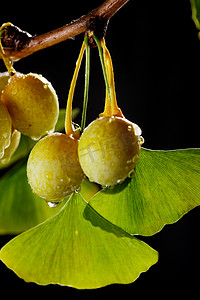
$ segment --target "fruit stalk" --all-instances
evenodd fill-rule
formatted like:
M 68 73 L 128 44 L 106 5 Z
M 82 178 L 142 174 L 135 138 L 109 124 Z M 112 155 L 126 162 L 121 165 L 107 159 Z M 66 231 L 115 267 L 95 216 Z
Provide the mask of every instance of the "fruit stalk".
M 94 34 L 94 38 L 98 48 L 99 52 L 100 59 L 106 87 L 106 95 L 104 112 L 100 115 L 103 116 L 114 116 L 123 117 L 123 115 L 120 109 L 117 104 L 117 102 L 115 90 L 114 73 L 113 69 L 112 60 L 109 52 L 107 48 L 105 43 L 105 39 L 103 37 L 100 41 Z
M 83 42 L 76 65 L 73 77 L 71 83 L 69 92 L 68 97 L 66 110 L 65 127 L 65 131 L 67 135 L 72 135 L 72 137 L 75 133 L 74 129 L 72 125 L 72 106 L 74 91 L 78 75 L 81 63 L 85 49 L 85 42 Z
M 88 41 L 88 36 L 86 35 L 84 39 L 86 52 L 85 70 L 85 83 L 84 94 L 83 109 L 82 114 L 81 127 L 81 131 L 82 133 L 85 127 L 86 119 L 87 105 L 88 101 L 89 85 L 89 80 L 90 62 L 90 47 Z

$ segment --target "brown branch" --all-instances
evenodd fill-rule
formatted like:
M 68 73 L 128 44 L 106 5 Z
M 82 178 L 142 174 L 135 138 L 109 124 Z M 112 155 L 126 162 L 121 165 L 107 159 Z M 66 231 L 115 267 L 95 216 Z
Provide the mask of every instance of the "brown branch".
M 20 60 L 20 59 L 28 56 L 38 51 L 56 44 L 66 40 L 84 32 L 87 30 L 88 22 L 93 18 L 98 17 L 105 20 L 109 20 L 121 7 L 130 0 L 106 0 L 103 4 L 89 13 L 70 23 L 62 27 L 44 34 L 32 37 L 27 41 L 21 50 L 11 49 L 5 49 L 5 55 L 14 61 Z

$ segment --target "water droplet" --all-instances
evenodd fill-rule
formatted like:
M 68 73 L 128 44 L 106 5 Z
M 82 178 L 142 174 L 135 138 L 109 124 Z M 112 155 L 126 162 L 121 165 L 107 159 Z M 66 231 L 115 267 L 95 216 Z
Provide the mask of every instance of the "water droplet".
M 4 150 L 3 148 L 0 152 L 0 160 L 4 155 Z M 2 150 L 3 150 L 3 151 L 2 152 Z
M 110 118 L 109 116 L 108 122 L 111 123 L 114 119 L 112 115 Z
M 53 129 L 52 129 L 48 131 L 46 131 L 46 134 L 50 135 L 50 134 L 54 133 L 55 129 L 54 127 Z
M 140 147 L 144 142 L 144 139 L 141 135 L 139 138 Z
M 39 137 L 37 137 L 31 136 L 31 139 L 35 141 L 37 141 L 41 138 Z
M 47 83 L 46 83 L 43 85 L 44 89 L 47 89 L 49 84 Z
M 47 202 L 47 204 L 50 208 L 54 208 L 60 205 L 61 204 L 61 200 L 60 202 L 53 202 L 49 201 L 51 202 Z
M 133 178 L 135 174 L 135 171 L 133 170 L 131 170 L 128 175 L 129 178 Z
M 133 128 L 130 124 L 128 127 L 128 131 L 132 131 L 133 129 Z
M 133 123 L 134 131 L 135 131 L 135 135 L 136 135 L 140 136 L 142 133 L 141 129 L 140 128 L 137 124 Z
M 123 179 L 119 179 L 118 181 L 117 179 L 117 184 L 121 184 L 124 180 Z

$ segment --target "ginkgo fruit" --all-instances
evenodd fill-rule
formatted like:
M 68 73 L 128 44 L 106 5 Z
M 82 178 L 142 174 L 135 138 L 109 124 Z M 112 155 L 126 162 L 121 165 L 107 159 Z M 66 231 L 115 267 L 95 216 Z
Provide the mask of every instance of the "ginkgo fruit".
M 0 99 L 0 157 L 1 159 L 4 155 L 4 152 L 6 148 L 10 145 L 11 136 L 12 132 L 12 121 L 8 111 L 6 107 L 2 101 Z
M 15 75 L 11 76 L 6 86 L 3 91 L 1 96 L 2 100 L 5 104 L 11 116 L 14 128 L 23 134 L 29 136 L 34 139 L 38 139 L 48 133 L 53 132 L 58 118 L 59 110 L 58 98 L 54 89 L 49 81 L 40 75 L 30 73 L 26 75 L 16 73 Z
M 12 156 L 15 152 L 19 145 L 21 136 L 21 133 L 16 130 L 13 130 L 10 141 L 10 145 L 6 148 L 5 148 L 3 157 L 0 159 L 0 163 L 5 164 L 7 164 L 10 160 Z
M 132 176 L 138 159 L 142 141 L 140 128 L 135 124 L 122 117 L 112 116 L 103 116 L 94 121 L 86 128 L 81 137 L 79 143 L 78 151 L 80 164 L 85 174 L 86 174 L 90 181 L 95 182 L 103 186 L 111 186 L 123 182 L 128 176 Z
M 7 84 L 10 77 L 9 78 L 9 73 L 7 72 L 2 72 L 4 73 L 0 73 L 0 98 L 2 93 L 2 92 L 4 89 L 6 85 Z
M 113 186 L 124 181 L 128 176 L 131 177 L 134 175 L 134 170 L 139 157 L 141 145 L 143 141 L 140 128 L 135 124 L 127 120 L 123 115 L 121 110 L 118 106 L 115 91 L 114 74 L 111 56 L 105 44 L 105 40 L 102 38 L 100 45 L 98 41 L 97 45 L 99 50 L 106 87 L 106 95 L 104 112 L 84 130 L 79 142 L 78 153 L 81 166 L 84 172 L 91 182 L 95 182 L 103 186 Z
M 78 139 L 66 134 L 59 133 L 55 133 L 47 136 L 42 139 L 35 145 L 30 154 L 27 165 L 27 174 L 29 183 L 34 193 L 43 198 L 48 202 L 58 203 L 65 197 L 79 189 L 81 183 L 84 177 L 84 174 L 81 168 L 78 158 Z

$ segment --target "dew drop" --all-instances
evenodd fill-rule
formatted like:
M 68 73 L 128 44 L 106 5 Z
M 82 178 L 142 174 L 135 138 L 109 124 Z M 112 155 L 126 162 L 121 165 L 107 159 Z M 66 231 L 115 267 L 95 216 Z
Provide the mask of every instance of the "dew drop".
M 139 138 L 140 147 L 144 142 L 144 139 L 141 135 Z
M 49 84 L 47 83 L 46 83 L 43 85 L 44 89 L 47 89 Z
M 135 135 L 139 136 L 143 133 L 142 132 L 140 128 L 137 124 L 133 123 L 134 131 L 135 131 Z
M 39 137 L 37 137 L 31 136 L 31 139 L 35 141 L 37 141 L 41 138 Z
M 54 208 L 60 205 L 61 204 L 61 200 L 60 202 L 53 202 L 49 201 L 51 202 L 47 202 L 47 204 L 50 208 Z
M 55 129 L 54 127 L 53 129 L 46 131 L 46 134 L 50 135 L 50 134 L 54 133 Z

